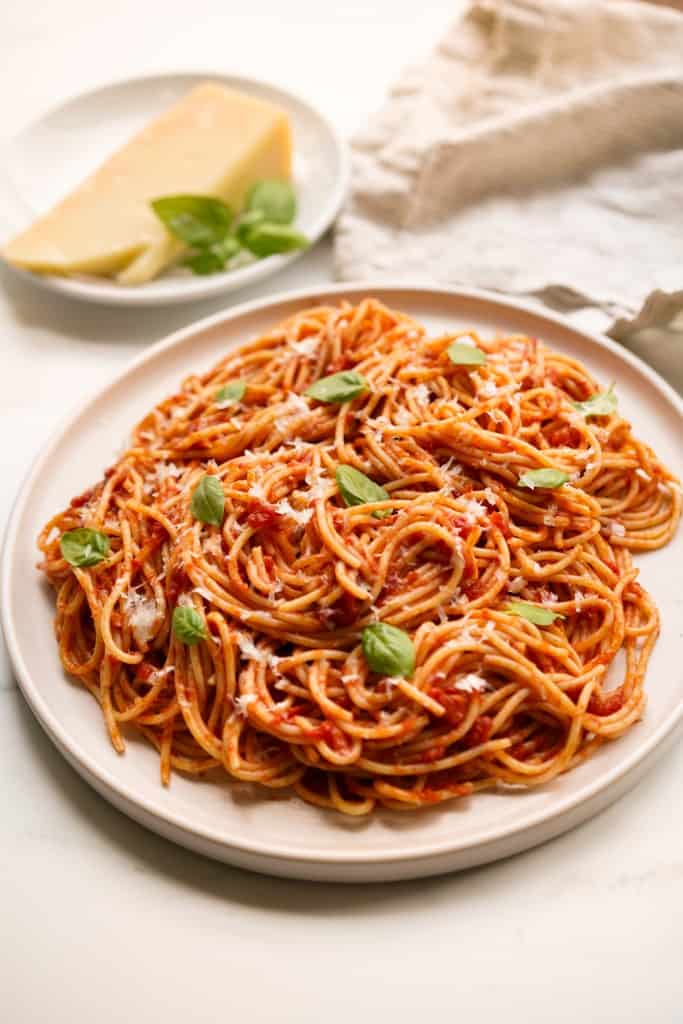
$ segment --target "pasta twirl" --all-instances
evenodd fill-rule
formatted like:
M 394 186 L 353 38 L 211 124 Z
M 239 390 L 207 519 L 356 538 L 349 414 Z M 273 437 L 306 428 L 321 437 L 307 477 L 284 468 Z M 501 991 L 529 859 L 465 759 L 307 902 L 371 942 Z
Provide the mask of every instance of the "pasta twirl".
M 186 378 L 180 391 L 157 405 L 135 428 L 129 448 L 98 482 L 47 523 L 39 537 L 43 570 L 57 593 L 56 631 L 62 663 L 98 700 L 113 745 L 122 752 L 125 730 L 135 728 L 158 748 L 163 783 L 176 771 L 200 776 L 214 769 L 268 788 L 292 787 L 305 800 L 351 814 L 366 814 L 378 805 L 410 810 L 497 785 L 534 786 L 548 781 L 628 730 L 643 714 L 645 669 L 658 633 L 658 610 L 638 580 L 630 553 L 661 547 L 672 537 L 682 509 L 679 484 L 618 413 L 616 391 L 601 391 L 583 366 L 530 337 L 506 336 L 483 340 L 468 330 L 433 338 L 409 318 L 369 298 L 359 304 L 307 309 L 228 355 L 211 372 Z M 413 642 L 410 676 L 383 676 L 371 670 L 363 655 L 362 630 L 376 621 L 399 627 Z M 617 653 L 624 652 L 622 676 L 606 681 Z M 335 374 L 339 377 L 305 395 L 312 384 Z

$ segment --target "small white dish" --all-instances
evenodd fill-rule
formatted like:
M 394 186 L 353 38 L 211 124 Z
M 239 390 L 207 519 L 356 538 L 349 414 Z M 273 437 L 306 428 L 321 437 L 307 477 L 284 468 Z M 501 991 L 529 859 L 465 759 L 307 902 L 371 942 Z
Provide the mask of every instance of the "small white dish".
M 54 596 L 37 571 L 35 539 L 45 521 L 98 478 L 115 457 L 133 424 L 190 372 L 203 373 L 228 351 L 306 306 L 372 295 L 420 321 L 433 333 L 472 326 L 485 334 L 498 330 L 536 335 L 553 347 L 585 363 L 601 382 L 616 381 L 621 411 L 672 470 L 683 476 L 683 401 L 656 374 L 618 344 L 577 329 L 557 318 L 485 293 L 364 284 L 325 286 L 241 305 L 186 327 L 150 348 L 59 429 L 31 469 L 19 495 L 8 526 L 0 574 L 0 609 L 7 645 L 21 689 L 45 731 L 80 774 L 116 807 L 165 837 L 208 856 L 257 871 L 313 880 L 373 882 L 423 876 L 485 863 L 531 847 L 573 827 L 603 809 L 629 789 L 673 737 L 683 717 L 683 643 L 680 621 L 680 567 L 683 556 L 683 530 L 663 549 L 635 558 L 643 581 L 661 609 L 662 631 L 651 660 L 646 683 L 648 702 L 643 721 L 572 772 L 528 792 L 483 792 L 476 797 L 409 814 L 381 810 L 365 821 L 310 807 L 290 794 L 274 796 L 219 777 L 197 781 L 175 775 L 168 790 L 160 785 L 157 751 L 131 736 L 124 757 L 113 751 L 93 697 L 62 673 L 53 634 Z
M 127 79 L 80 94 L 38 118 L 3 145 L 0 178 L 3 244 L 73 189 L 104 160 L 145 125 L 202 81 L 211 80 L 280 105 L 290 117 L 294 138 L 294 179 L 299 207 L 295 226 L 314 244 L 333 223 L 347 190 L 349 171 L 348 148 L 331 123 L 304 100 L 283 89 L 258 80 L 207 71 L 196 73 L 185 72 Z M 87 301 L 123 306 L 153 306 L 195 301 L 239 289 L 276 273 L 300 255 L 301 251 L 267 258 L 221 274 L 196 276 L 184 269 L 171 270 L 156 280 L 134 287 L 91 276 L 60 277 L 12 270 L 43 287 Z

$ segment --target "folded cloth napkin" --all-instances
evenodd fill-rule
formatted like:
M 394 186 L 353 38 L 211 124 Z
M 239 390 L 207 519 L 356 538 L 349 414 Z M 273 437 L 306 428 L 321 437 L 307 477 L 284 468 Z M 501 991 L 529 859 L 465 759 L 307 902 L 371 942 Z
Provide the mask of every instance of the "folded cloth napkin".
M 474 0 L 426 62 L 404 73 L 382 108 L 353 143 L 353 174 L 349 200 L 338 222 L 335 241 L 336 272 L 341 279 L 392 278 L 475 286 L 533 298 L 562 311 L 596 307 L 608 315 L 609 333 L 642 355 L 683 391 L 683 14 L 631 0 Z

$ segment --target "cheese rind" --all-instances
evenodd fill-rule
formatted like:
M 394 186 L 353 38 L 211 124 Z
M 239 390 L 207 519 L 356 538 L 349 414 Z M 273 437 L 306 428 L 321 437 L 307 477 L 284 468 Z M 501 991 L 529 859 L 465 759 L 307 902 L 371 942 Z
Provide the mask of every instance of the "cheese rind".
M 213 195 L 223 199 L 236 210 L 242 208 L 248 189 L 259 179 L 291 177 L 291 129 L 286 113 L 274 105 L 213 83 L 204 83 L 143 129 L 70 194 L 5 247 L 3 254 L 7 262 L 36 272 L 64 275 L 83 273 L 116 277 L 123 284 L 141 284 L 154 278 L 183 252 L 182 244 L 173 238 L 149 206 L 151 200 L 165 195 L 182 194 Z

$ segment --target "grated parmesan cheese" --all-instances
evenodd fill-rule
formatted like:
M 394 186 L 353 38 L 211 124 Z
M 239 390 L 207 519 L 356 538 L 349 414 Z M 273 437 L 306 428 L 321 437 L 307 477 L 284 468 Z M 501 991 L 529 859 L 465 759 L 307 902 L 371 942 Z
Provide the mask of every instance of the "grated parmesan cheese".
M 445 464 L 440 468 L 442 473 L 451 477 L 460 477 L 465 473 L 462 465 L 454 462 L 454 458 L 452 455 Z
M 311 501 L 322 500 L 325 496 L 328 488 L 331 482 L 325 473 L 316 467 L 311 467 L 306 471 L 305 480 L 309 487 L 309 497 Z
M 495 384 L 492 380 L 485 380 L 478 390 L 478 394 L 486 398 L 490 398 L 496 395 L 498 390 Z
M 300 419 L 302 415 L 310 413 L 310 407 L 305 397 L 296 393 L 291 393 L 288 398 L 282 410 L 283 415 L 279 416 L 274 422 L 275 427 L 279 433 L 285 435 L 292 425 Z
M 155 472 L 158 483 L 161 484 L 168 478 L 177 478 L 181 476 L 183 472 L 183 469 L 179 467 L 173 462 L 158 462 L 155 467 Z
M 288 406 L 293 411 L 301 414 L 310 412 L 310 407 L 308 401 L 304 396 L 297 393 L 291 393 L 288 399 Z
M 256 694 L 249 693 L 232 698 L 235 711 L 241 717 L 247 717 L 248 706 L 259 700 Z
M 288 499 L 282 499 L 275 504 L 275 509 L 279 514 L 284 515 L 292 519 L 300 525 L 305 526 L 310 520 L 313 514 L 313 509 L 296 510 L 291 504 Z
M 467 693 L 480 692 L 490 689 L 490 684 L 483 678 L 475 673 L 469 673 L 455 681 L 455 688 Z
M 172 664 L 161 669 L 156 669 L 153 674 L 155 679 L 163 678 L 165 676 L 174 672 L 176 667 Z
M 291 347 L 299 354 L 306 357 L 313 357 L 317 351 L 320 339 L 314 336 L 300 341 L 290 342 Z
M 475 522 L 480 521 L 487 517 L 487 510 L 481 503 L 473 499 L 469 499 L 465 501 L 465 507 L 466 515 Z
M 621 523 L 615 520 L 611 520 L 609 523 L 610 533 L 613 536 L 620 537 L 624 537 L 626 534 L 626 530 L 625 526 Z
M 296 452 L 298 452 L 312 447 L 312 444 L 303 440 L 299 438 L 294 438 L 293 440 L 289 440 L 285 442 L 286 446 L 290 446 Z
M 203 549 L 206 554 L 210 554 L 216 557 L 220 557 L 222 554 L 222 546 L 220 533 L 215 533 L 203 540 Z
M 255 662 L 265 664 L 274 669 L 281 659 L 268 650 L 259 648 L 250 637 L 242 633 L 237 633 L 236 638 L 237 644 L 243 657 Z
M 426 384 L 421 383 L 412 388 L 411 395 L 421 404 L 429 404 L 431 400 L 431 393 Z
M 247 491 L 248 495 L 264 501 L 266 500 L 266 493 L 261 481 L 260 480 L 250 485 Z
M 144 646 L 148 644 L 154 634 L 160 618 L 160 611 L 155 600 L 144 596 L 133 590 L 129 590 L 124 601 L 124 610 L 131 628 L 139 645 Z

